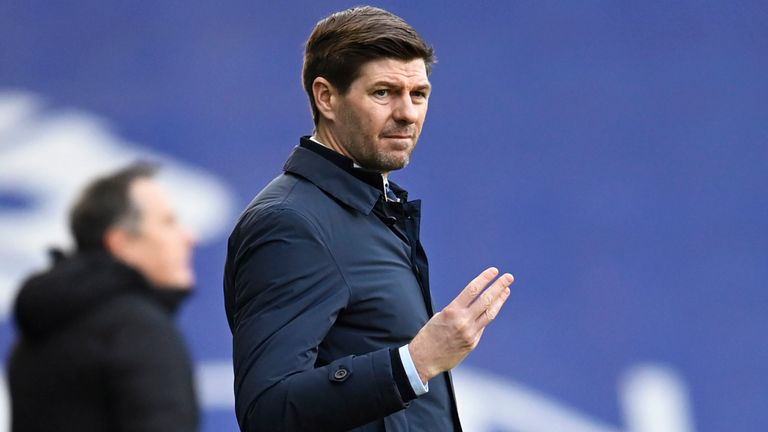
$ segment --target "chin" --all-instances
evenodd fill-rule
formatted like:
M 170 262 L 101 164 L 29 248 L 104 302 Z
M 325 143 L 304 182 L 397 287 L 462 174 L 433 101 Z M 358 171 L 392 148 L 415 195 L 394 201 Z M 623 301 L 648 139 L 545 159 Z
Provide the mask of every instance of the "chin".
M 162 285 L 163 287 L 176 290 L 191 290 L 196 282 L 195 277 L 193 272 L 189 271 L 184 271 L 171 276 L 166 279 Z
M 386 160 L 382 161 L 382 166 L 386 167 L 386 171 L 392 171 L 401 169 L 406 167 L 410 162 L 410 154 L 399 157 L 389 158 Z
M 193 289 L 194 286 L 196 282 L 195 278 L 192 276 L 188 277 L 180 278 L 180 279 L 179 283 L 175 285 L 180 289 L 189 290 Z

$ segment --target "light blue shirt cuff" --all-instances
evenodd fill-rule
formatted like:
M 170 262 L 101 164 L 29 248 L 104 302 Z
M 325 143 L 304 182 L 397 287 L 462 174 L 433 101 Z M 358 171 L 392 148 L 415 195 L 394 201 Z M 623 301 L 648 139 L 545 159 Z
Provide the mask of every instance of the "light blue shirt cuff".
M 417 370 L 413 362 L 407 345 L 406 345 L 399 348 L 399 355 L 410 384 L 416 395 L 416 396 L 420 396 L 428 392 L 428 383 L 426 384 L 422 383 Z

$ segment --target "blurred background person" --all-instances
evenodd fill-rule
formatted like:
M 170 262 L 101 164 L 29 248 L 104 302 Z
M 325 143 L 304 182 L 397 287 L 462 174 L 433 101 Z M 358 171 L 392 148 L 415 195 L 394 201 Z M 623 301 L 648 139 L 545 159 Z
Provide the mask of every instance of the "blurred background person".
M 54 252 L 54 263 L 51 268 L 28 279 L 21 288 L 14 309 L 19 336 L 8 361 L 8 380 L 11 398 L 12 431 L 193 431 L 198 429 L 198 409 L 191 362 L 183 340 L 173 321 L 173 316 L 193 285 L 192 251 L 195 242 L 191 234 L 179 223 L 169 197 L 154 178 L 156 167 L 146 164 L 134 164 L 113 174 L 97 179 L 88 186 L 74 205 L 70 215 L 70 228 L 76 244 L 76 251 L 70 255 Z

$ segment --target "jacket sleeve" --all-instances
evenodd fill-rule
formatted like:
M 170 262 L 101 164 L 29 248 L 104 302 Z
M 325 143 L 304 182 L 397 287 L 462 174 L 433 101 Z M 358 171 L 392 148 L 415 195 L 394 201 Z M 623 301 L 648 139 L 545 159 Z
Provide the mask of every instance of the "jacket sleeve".
M 110 403 L 113 408 L 111 415 L 124 432 L 196 431 L 198 426 L 198 412 L 191 365 L 186 348 L 171 319 L 159 308 L 143 299 L 128 296 L 120 300 L 110 312 L 123 318 L 116 321 L 110 340 L 109 358 L 106 362 Z
M 230 238 L 226 283 L 228 315 L 233 334 L 236 412 L 243 431 L 325 431 L 348 430 L 386 416 L 405 407 L 393 377 L 391 356 L 388 348 L 361 355 L 339 358 L 322 367 L 316 367 L 318 348 L 349 300 L 350 289 L 318 230 L 308 219 L 293 210 L 271 210 L 260 215 L 256 224 L 246 216 Z

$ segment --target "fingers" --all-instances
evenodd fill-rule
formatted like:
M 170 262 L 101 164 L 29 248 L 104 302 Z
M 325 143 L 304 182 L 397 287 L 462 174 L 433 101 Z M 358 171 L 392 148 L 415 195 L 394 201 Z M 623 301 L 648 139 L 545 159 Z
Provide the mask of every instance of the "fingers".
M 498 274 L 498 270 L 494 267 L 490 267 L 474 278 L 454 300 L 453 303 L 463 308 L 465 307 L 469 307 L 478 296 L 482 293 L 485 288 Z
M 478 318 L 477 322 L 483 329 L 486 326 L 497 317 L 502 307 L 510 296 L 511 292 L 508 286 L 503 288 L 499 295 L 495 297 L 488 308 L 481 312 L 480 316 Z
M 478 344 L 486 326 L 495 318 L 510 295 L 509 287 L 514 281 L 512 274 L 506 273 L 496 279 L 499 273 L 498 269 L 492 267 L 487 269 L 470 282 L 460 294 L 445 308 L 433 316 L 411 341 L 408 348 L 420 377 L 424 383 L 441 372 L 451 369 L 461 362 Z
M 500 277 L 471 305 L 472 315 L 481 318 L 485 317 L 491 320 L 495 317 L 503 304 L 509 296 L 510 291 L 509 286 L 514 282 L 514 278 L 511 274 L 507 273 Z

